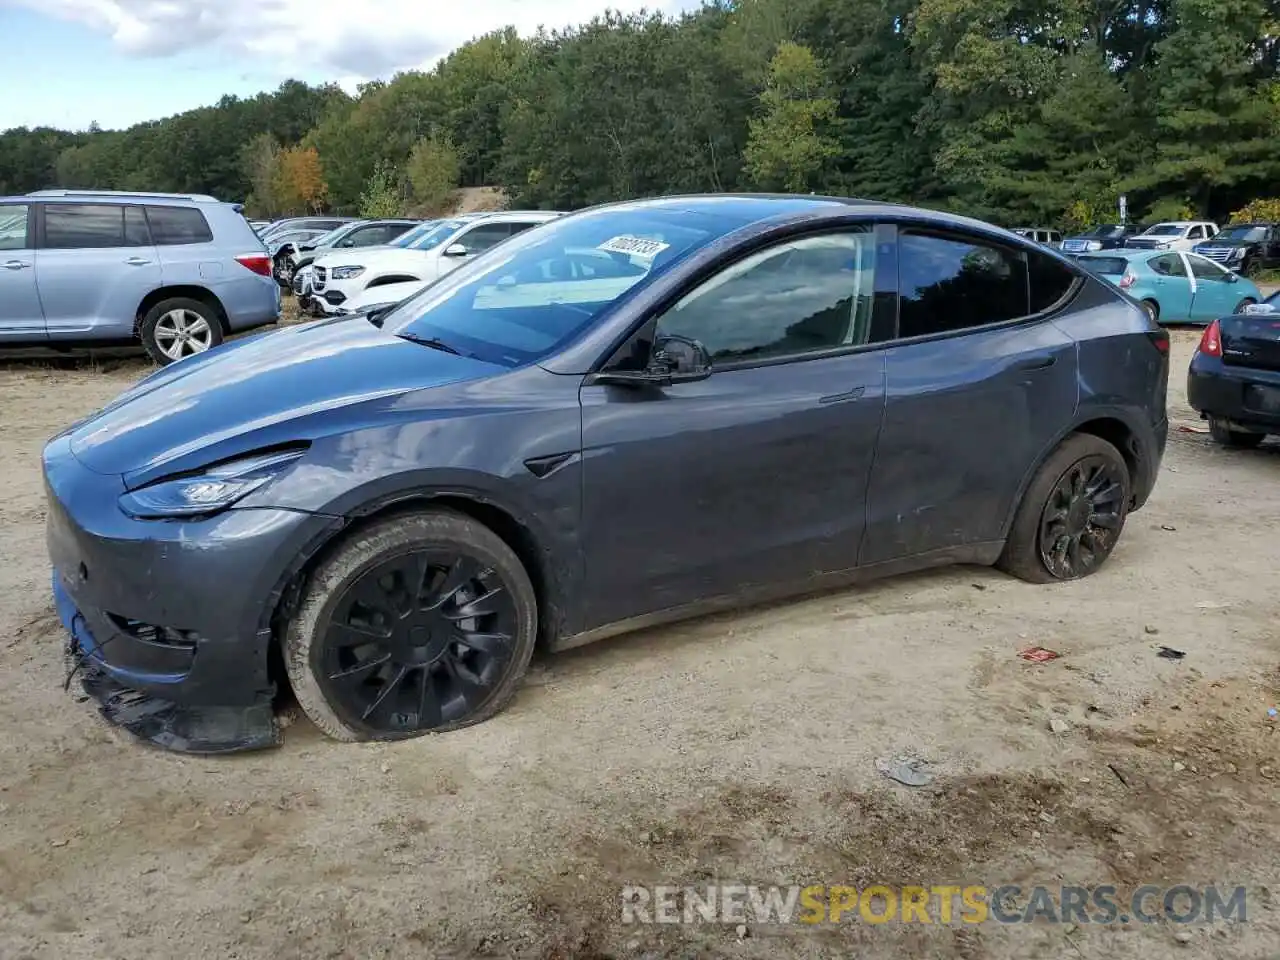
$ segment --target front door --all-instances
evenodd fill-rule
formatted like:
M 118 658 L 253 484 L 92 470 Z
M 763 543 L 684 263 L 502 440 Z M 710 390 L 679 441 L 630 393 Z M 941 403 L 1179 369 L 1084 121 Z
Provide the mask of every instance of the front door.
M 0 341 L 17 342 L 42 341 L 45 337 L 44 317 L 37 290 L 35 265 L 36 261 L 29 204 L 0 204 Z
M 1169 252 L 1148 260 L 1147 265 L 1152 272 L 1151 282 L 1157 299 L 1160 320 L 1166 322 L 1184 321 L 1190 318 L 1195 282 L 1188 269 L 1185 259 L 1177 252 Z
M 1244 296 L 1240 291 L 1240 283 L 1230 271 L 1207 259 L 1194 254 L 1183 254 L 1193 281 L 1192 303 L 1189 318 L 1195 322 L 1205 322 L 1234 313 L 1235 308 Z
M 736 595 L 854 567 L 865 527 L 866 491 L 884 406 L 884 354 L 869 343 L 876 253 L 871 230 L 851 230 L 777 243 L 733 264 L 691 290 L 656 320 L 656 336 L 676 335 L 701 341 L 712 359 L 713 373 L 704 381 L 641 389 L 587 384 L 582 388 L 586 629 L 712 597 Z
M 860 560 L 867 565 L 932 554 L 1000 540 L 1024 479 L 1074 416 L 1077 398 L 1075 342 L 1052 323 L 1053 311 L 1075 283 L 1072 273 L 1044 252 L 1009 249 L 965 234 L 902 231 L 898 247 L 900 297 L 898 339 L 886 348 L 887 405 L 868 497 L 867 529 Z
M 119 204 L 47 203 L 43 205 L 44 225 L 43 239 L 37 255 L 37 284 L 50 338 L 132 339 L 139 306 L 147 295 L 161 285 L 162 269 L 156 249 L 152 244 L 142 207 Z

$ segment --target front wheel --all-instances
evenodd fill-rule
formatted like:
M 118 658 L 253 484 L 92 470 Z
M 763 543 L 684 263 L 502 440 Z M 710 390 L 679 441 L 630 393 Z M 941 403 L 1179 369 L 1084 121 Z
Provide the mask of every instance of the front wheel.
M 496 714 L 509 702 L 528 664 L 536 639 L 537 605 L 531 581 L 519 558 L 499 536 L 478 521 L 452 511 L 432 510 L 375 523 L 342 544 L 310 577 L 298 612 L 288 625 L 282 645 L 287 673 L 302 710 L 325 734 L 343 741 L 402 739 L 476 724 Z
M 1076 434 L 1067 438 L 1043 463 L 1023 496 L 997 566 L 1020 579 L 1038 583 L 1084 578 L 1100 569 L 1114 549 L 1126 520 L 1131 494 L 1131 479 L 1127 463 L 1114 445 L 1090 434 Z
M 162 301 L 151 308 L 144 317 L 139 327 L 139 336 L 146 351 L 155 362 L 162 366 L 211 349 L 223 342 L 223 332 L 217 312 L 206 303 L 188 298 L 173 298 Z
M 1265 434 L 1232 429 L 1227 421 L 1212 417 L 1209 422 L 1209 426 L 1211 438 L 1218 443 L 1228 447 L 1243 449 L 1250 449 L 1255 448 L 1261 444 L 1265 438 Z

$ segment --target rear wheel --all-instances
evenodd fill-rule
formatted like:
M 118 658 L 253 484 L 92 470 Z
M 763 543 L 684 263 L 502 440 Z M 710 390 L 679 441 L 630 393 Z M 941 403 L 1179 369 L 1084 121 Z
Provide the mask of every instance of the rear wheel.
M 1265 434 L 1232 429 L 1227 421 L 1212 417 L 1209 422 L 1210 434 L 1213 440 L 1222 445 L 1234 448 L 1248 449 L 1255 448 L 1261 444 L 1265 438 Z
M 1258 278 L 1263 271 L 1262 262 L 1256 257 L 1248 260 L 1244 263 L 1240 272 L 1250 279 Z
M 455 729 L 487 720 L 509 703 L 530 659 L 536 636 L 536 597 L 526 570 L 505 542 L 477 520 L 449 511 L 427 511 L 375 524 L 356 534 L 320 565 L 308 582 L 299 611 L 288 625 L 283 643 L 286 670 L 301 708 L 322 731 L 338 740 L 392 740 Z
M 173 298 L 159 302 L 146 313 L 139 328 L 139 336 L 146 351 L 157 364 L 164 365 L 209 350 L 223 342 L 223 332 L 217 312 L 207 303 L 188 298 Z
M 1147 313 L 1152 322 L 1158 323 L 1160 314 L 1159 305 L 1153 300 L 1145 299 L 1140 303 Z
M 1131 480 L 1127 464 L 1115 446 L 1093 435 L 1077 434 L 1068 437 L 1043 463 L 1030 484 L 1017 511 L 1002 554 L 996 566 L 1024 580 L 1039 583 L 1077 579 L 1097 572 L 1109 557 L 1124 527 L 1130 499 Z

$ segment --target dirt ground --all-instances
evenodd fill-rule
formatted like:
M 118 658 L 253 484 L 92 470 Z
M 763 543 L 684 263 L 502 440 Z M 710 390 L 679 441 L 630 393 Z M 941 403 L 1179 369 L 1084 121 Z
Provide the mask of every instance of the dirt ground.
M 1182 376 L 1198 335 L 1175 335 L 1171 439 L 1155 496 L 1131 521 L 1108 567 L 1085 582 L 1031 587 L 986 569 L 954 569 L 618 639 L 538 662 L 510 710 L 478 728 L 392 745 L 328 743 L 303 719 L 290 725 L 282 750 L 218 760 L 180 757 L 145 748 L 104 725 L 90 705 L 63 691 L 62 636 L 49 600 L 38 455 L 47 436 L 106 401 L 144 370 L 142 363 L 0 364 L 0 825 L 0 958 L 132 958 L 650 957 L 1127 958 L 1276 956 L 1280 933 L 1272 901 L 1280 860 L 1274 706 L 1279 686 L 1280 443 L 1247 453 L 1213 447 L 1185 403 Z M 718 882 L 891 884 L 1244 884 L 1249 922 L 1211 925 L 870 925 L 859 920 L 834 926 L 622 925 L 619 893 L 625 884 Z M 938 779 L 918 789 L 887 782 L 874 761 L 902 752 L 931 759 Z M 1015 654 L 1033 643 L 1061 652 L 1058 661 L 1032 665 Z M 1186 652 L 1178 662 L 1156 656 L 1160 643 Z

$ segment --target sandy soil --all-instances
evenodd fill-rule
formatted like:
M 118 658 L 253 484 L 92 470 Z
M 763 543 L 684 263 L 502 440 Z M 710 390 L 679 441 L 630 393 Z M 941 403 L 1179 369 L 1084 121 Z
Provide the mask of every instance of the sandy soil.
M 0 956 L 52 958 L 355 958 L 489 955 L 547 958 L 853 956 L 875 958 L 1274 956 L 1280 935 L 1271 900 L 1277 871 L 1276 740 L 1266 711 L 1278 698 L 1280 444 L 1241 454 L 1213 448 L 1184 404 L 1181 380 L 1197 335 L 1177 334 L 1171 404 L 1175 427 L 1155 497 L 1131 522 L 1108 568 L 1086 582 L 1035 588 L 985 569 L 956 569 L 615 640 L 539 662 L 509 711 L 476 729 L 386 746 L 325 742 L 305 720 L 290 725 L 282 750 L 221 760 L 184 758 L 144 748 L 102 724 L 90 705 L 62 692 L 61 635 L 48 596 L 38 452 L 50 433 L 103 403 L 144 370 L 140 363 L 0 366 L 0 732 Z M 983 883 L 1246 884 L 1249 923 L 1211 926 L 917 925 L 798 927 L 622 926 L 621 885 L 715 881 L 754 883 Z M 913 790 L 878 775 L 875 758 L 905 751 L 934 760 L 937 781 Z M 1033 642 L 1061 652 L 1059 661 L 1033 666 L 1015 655 Z M 1156 657 L 1157 643 L 1187 652 L 1180 662 Z M 1050 714 L 1068 721 L 1066 732 L 1050 732 Z

